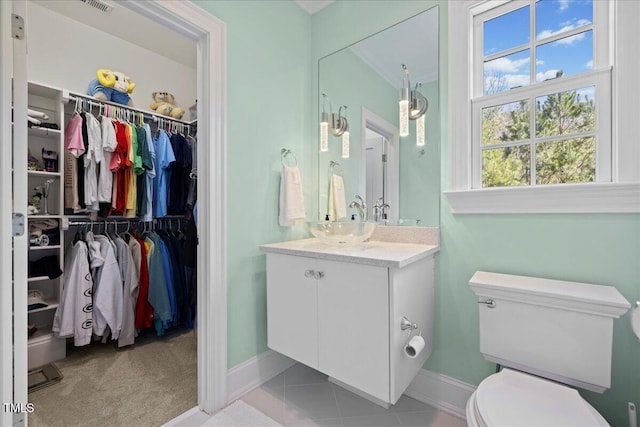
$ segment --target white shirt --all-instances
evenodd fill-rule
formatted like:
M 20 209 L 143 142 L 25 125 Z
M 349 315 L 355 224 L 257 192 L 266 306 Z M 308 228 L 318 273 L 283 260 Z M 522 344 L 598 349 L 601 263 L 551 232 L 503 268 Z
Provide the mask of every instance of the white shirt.
M 113 173 L 110 169 L 110 165 L 111 157 L 117 146 L 116 133 L 111 118 L 102 116 L 101 121 L 101 144 L 100 148 L 102 152 L 102 161 L 100 164 L 98 182 L 98 202 L 111 202 L 112 195 Z
M 85 113 L 85 117 L 88 137 L 87 144 L 87 151 L 84 160 L 84 198 L 87 211 L 96 212 L 99 210 L 98 195 L 98 187 L 97 164 L 101 163 L 103 155 L 102 156 L 101 141 L 102 139 L 101 134 L 100 125 L 96 118 L 89 113 Z
M 123 300 L 123 287 L 119 267 L 112 247 L 108 237 L 97 235 L 92 238 L 100 245 L 100 254 L 104 261 L 101 266 L 96 266 L 94 274 L 95 284 L 93 296 L 93 302 L 94 320 L 93 329 L 95 334 L 102 337 L 107 331 L 107 326 L 110 328 L 113 339 L 118 339 L 122 326 Z M 88 233 L 87 240 L 89 241 L 92 233 Z
M 77 241 L 66 256 L 65 263 L 62 298 L 54 316 L 52 331 L 59 337 L 74 337 L 74 346 L 81 346 L 90 344 L 92 335 L 92 292 L 93 282 L 88 263 L 88 250 L 85 242 Z

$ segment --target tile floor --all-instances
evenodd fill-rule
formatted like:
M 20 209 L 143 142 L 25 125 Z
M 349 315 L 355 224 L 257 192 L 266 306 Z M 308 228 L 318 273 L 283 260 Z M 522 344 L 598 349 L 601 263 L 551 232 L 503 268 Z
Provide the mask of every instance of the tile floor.
M 406 396 L 402 396 L 396 405 L 387 410 L 360 397 L 328 381 L 327 376 L 301 364 L 297 364 L 244 396 L 240 399 L 286 427 L 294 426 L 345 427 L 466 427 L 465 421 Z

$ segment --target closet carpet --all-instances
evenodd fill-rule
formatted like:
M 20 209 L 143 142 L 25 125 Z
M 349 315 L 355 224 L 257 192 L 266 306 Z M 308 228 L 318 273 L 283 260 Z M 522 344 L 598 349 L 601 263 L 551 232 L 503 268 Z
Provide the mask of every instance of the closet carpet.
M 67 347 L 67 358 L 54 363 L 64 376 L 61 382 L 29 394 L 28 398 L 36 410 L 28 416 L 30 426 L 159 426 L 197 405 L 197 371 L 196 330 L 169 333 L 163 337 L 156 337 L 151 331 L 147 331 L 136 339 L 136 344 L 130 348 L 117 349 L 113 342 L 107 344 L 95 343 L 82 348 Z

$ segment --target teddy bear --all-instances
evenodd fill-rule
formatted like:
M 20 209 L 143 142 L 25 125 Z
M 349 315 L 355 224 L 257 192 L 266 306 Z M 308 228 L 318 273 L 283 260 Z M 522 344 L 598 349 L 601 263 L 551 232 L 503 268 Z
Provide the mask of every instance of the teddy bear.
M 153 92 L 151 97 L 155 100 L 149 107 L 157 113 L 162 115 L 167 116 L 180 120 L 184 114 L 185 110 L 176 106 L 175 105 L 175 100 L 173 95 L 167 92 Z
M 130 78 L 123 73 L 119 72 L 115 72 L 108 69 L 99 69 L 96 74 L 98 76 L 90 82 L 87 92 L 87 94 L 103 101 L 110 101 L 124 105 L 133 106 L 133 102 L 129 94 L 135 89 L 135 83 L 131 82 Z

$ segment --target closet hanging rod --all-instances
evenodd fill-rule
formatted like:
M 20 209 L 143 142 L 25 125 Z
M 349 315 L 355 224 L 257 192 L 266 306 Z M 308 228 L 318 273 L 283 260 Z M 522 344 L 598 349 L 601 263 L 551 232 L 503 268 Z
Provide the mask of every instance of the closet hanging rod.
M 94 221 L 90 220 L 83 220 L 69 221 L 67 225 L 71 226 L 96 225 L 100 225 L 106 222 L 110 225 L 122 225 L 134 223 L 139 222 L 145 222 L 138 218 L 122 218 L 110 219 L 98 219 Z M 168 216 L 159 218 L 155 218 L 149 222 L 170 221 L 186 221 L 188 220 L 181 215 L 177 215 L 173 216 Z
M 66 98 L 70 101 L 85 100 L 94 106 L 99 107 L 106 105 L 112 106 L 138 114 L 142 114 L 145 119 L 156 121 L 159 119 L 166 121 L 177 123 L 188 126 L 197 126 L 197 121 L 190 122 L 179 120 L 169 117 L 150 113 L 144 110 L 108 101 L 102 101 L 88 95 L 84 95 L 70 92 Z

